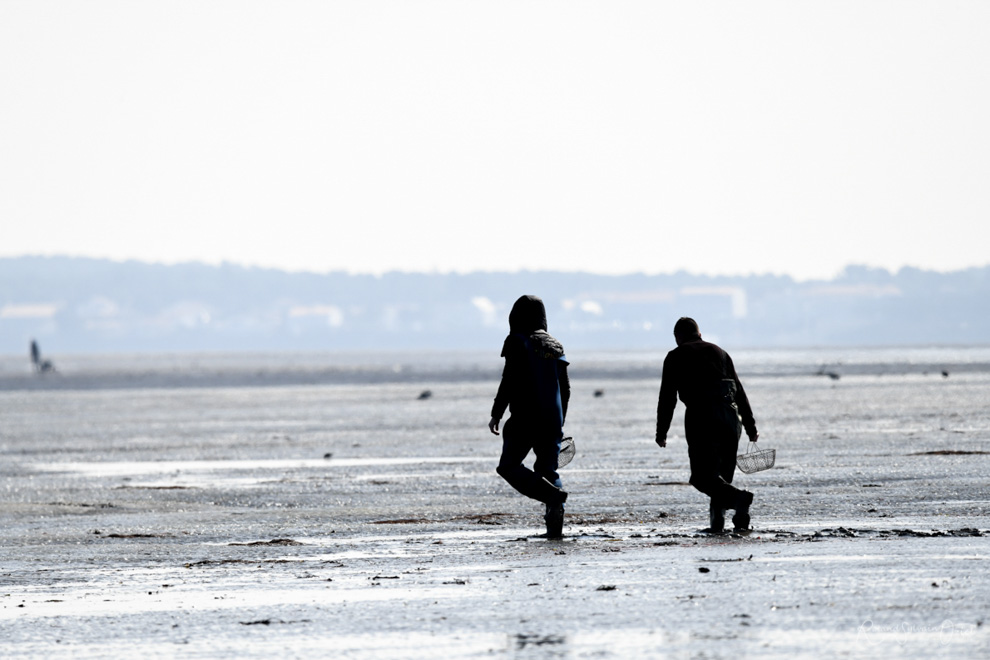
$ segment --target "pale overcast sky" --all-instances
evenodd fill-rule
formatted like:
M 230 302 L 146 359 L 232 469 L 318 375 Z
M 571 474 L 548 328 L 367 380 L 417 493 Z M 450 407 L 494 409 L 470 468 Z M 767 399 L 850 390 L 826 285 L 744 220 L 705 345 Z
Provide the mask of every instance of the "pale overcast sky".
M 799 278 L 830 277 L 848 263 L 950 270 L 990 262 L 990 2 L 572 2 L 273 1 L 179 2 L 0 0 L 0 255 L 63 254 L 170 262 L 195 260 L 320 271 L 565 269 L 600 272 L 786 273 Z

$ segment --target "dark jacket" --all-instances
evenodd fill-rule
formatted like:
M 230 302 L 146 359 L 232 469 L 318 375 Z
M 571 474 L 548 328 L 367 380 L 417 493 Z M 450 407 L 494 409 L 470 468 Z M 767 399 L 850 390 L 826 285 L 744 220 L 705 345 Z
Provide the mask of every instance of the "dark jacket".
M 749 401 L 736 373 L 731 357 L 717 345 L 699 339 L 683 343 L 668 353 L 664 361 L 657 413 L 657 438 L 665 438 L 668 431 L 678 396 L 688 409 L 702 408 L 723 403 L 735 404 L 748 436 L 753 437 L 756 433 L 756 424 Z
M 567 370 L 568 363 L 561 343 L 548 333 L 545 310 L 542 300 L 535 296 L 523 296 L 516 301 L 509 316 L 510 334 L 506 337 L 501 354 L 505 361 L 502 377 L 490 416 L 500 420 L 508 408 L 515 419 L 541 433 L 559 433 L 565 420 L 570 391 Z

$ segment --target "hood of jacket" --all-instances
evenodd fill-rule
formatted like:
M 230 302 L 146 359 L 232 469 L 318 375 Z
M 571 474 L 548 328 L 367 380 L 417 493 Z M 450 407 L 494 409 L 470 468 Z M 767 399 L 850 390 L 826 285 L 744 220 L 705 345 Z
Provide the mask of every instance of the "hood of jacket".
M 514 334 L 530 335 L 539 330 L 547 331 L 547 323 L 545 307 L 541 298 L 533 295 L 524 295 L 516 300 L 509 314 L 510 332 Z
M 528 339 L 532 347 L 540 352 L 556 358 L 564 357 L 564 350 L 562 344 L 548 333 L 545 306 L 542 300 L 538 296 L 526 295 L 518 298 L 509 314 L 510 334 L 521 335 Z M 503 349 L 503 357 L 505 353 Z

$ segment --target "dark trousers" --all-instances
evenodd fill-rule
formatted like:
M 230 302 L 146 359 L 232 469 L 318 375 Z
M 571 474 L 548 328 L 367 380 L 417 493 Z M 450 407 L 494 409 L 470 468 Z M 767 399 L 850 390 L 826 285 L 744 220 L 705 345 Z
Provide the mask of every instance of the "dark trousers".
M 685 427 L 691 471 L 690 483 L 698 490 L 711 497 L 711 509 L 735 509 L 742 501 L 741 496 L 745 492 L 731 485 L 734 474 L 742 425 L 734 409 L 723 406 L 705 406 L 688 409 L 685 415 Z
M 549 505 L 561 503 L 566 498 L 558 472 L 558 460 L 562 435 L 559 431 L 542 431 L 534 425 L 527 425 L 524 421 L 511 418 L 505 422 L 502 430 L 503 446 L 497 473 L 521 494 Z M 536 460 L 532 470 L 524 466 L 523 461 L 531 450 L 535 452 Z

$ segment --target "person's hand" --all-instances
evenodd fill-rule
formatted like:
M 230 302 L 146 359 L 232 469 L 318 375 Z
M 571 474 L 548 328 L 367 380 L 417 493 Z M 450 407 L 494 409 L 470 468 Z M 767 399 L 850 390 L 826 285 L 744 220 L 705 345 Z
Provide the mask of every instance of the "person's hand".
M 749 440 L 754 443 L 757 442 L 759 436 L 758 432 L 754 432 L 753 434 L 749 436 Z
M 658 435 L 655 440 L 657 445 L 662 448 L 666 448 L 666 436 L 662 437 Z
M 495 435 L 499 435 L 499 427 L 500 419 L 492 417 L 488 425 L 491 432 Z

